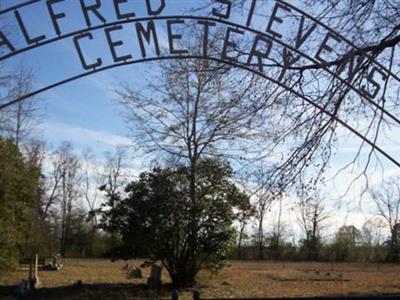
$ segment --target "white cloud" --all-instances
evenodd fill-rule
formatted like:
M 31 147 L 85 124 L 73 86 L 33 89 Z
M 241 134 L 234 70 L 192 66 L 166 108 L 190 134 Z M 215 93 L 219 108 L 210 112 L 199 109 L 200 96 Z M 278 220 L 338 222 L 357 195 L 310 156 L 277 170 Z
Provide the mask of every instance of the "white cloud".
M 78 148 L 84 149 L 89 146 L 96 152 L 99 150 L 107 151 L 119 146 L 126 147 L 132 145 L 131 139 L 125 136 L 119 135 L 104 131 L 85 128 L 62 123 L 55 123 L 43 123 L 42 128 L 44 135 L 49 142 L 56 145 L 62 141 L 68 141 Z

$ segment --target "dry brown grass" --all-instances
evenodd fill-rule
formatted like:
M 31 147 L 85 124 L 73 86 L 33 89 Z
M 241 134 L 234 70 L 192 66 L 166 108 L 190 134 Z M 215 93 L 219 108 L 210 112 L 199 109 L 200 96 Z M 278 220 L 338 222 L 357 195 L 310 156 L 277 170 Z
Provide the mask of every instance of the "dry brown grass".
M 105 259 L 67 259 L 64 263 L 64 267 L 59 271 L 39 271 L 39 277 L 43 287 L 49 288 L 52 287 L 58 287 L 75 284 L 79 279 L 85 284 L 136 284 L 145 283 L 145 278 L 149 277 L 150 268 L 142 268 L 144 279 L 132 279 L 127 276 L 127 271 L 123 269 L 126 263 L 123 261 L 112 262 Z M 0 277 L 0 285 L 11 285 L 16 284 L 28 276 L 28 268 L 22 268 L 6 276 Z M 169 281 L 169 278 L 165 272 L 163 272 L 163 281 Z M 135 266 L 139 266 L 143 261 L 136 261 L 132 264 Z
M 203 271 L 199 276 L 198 288 L 200 288 L 202 297 L 272 297 L 366 294 L 400 293 L 400 265 L 382 265 L 311 263 L 286 263 L 253 261 L 249 262 L 232 261 L 229 266 L 216 275 Z M 144 296 L 155 295 L 150 291 L 146 290 L 144 284 L 149 274 L 149 268 L 143 269 L 144 279 L 130 279 L 123 269 L 125 262 L 120 261 L 113 263 L 106 260 L 83 260 L 73 259 L 65 261 L 65 267 L 60 271 L 40 271 L 39 275 L 43 288 L 39 293 L 42 299 L 116 299 L 127 299 L 131 296 Z M 15 271 L 7 275 L 0 276 L 0 298 L 13 290 L 5 287 L 18 284 L 22 279 L 27 277 L 27 269 Z M 159 295 L 166 298 L 169 294 L 169 289 L 167 285 Z M 84 287 L 80 289 L 73 287 L 77 280 L 82 280 Z M 169 278 L 164 269 L 162 278 L 165 283 L 169 283 Z M 183 299 L 190 298 L 190 292 L 182 292 Z M 135 261 L 134 265 L 139 266 L 142 261 Z
M 213 279 L 202 291 L 203 295 L 209 297 L 272 297 L 337 295 L 363 294 L 400 293 L 400 265 L 374 265 L 354 264 L 304 263 L 257 262 L 242 262 L 234 261 L 230 267 L 224 269 L 219 276 Z

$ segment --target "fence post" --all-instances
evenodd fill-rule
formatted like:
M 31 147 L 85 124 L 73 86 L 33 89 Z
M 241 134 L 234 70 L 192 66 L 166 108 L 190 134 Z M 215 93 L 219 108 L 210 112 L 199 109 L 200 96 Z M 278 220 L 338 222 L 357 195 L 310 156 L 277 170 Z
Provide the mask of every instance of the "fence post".
M 34 276 L 36 280 L 38 277 L 38 254 L 35 254 L 35 258 L 34 271 Z
M 193 293 L 193 300 L 200 300 L 200 292 L 198 290 L 194 290 Z

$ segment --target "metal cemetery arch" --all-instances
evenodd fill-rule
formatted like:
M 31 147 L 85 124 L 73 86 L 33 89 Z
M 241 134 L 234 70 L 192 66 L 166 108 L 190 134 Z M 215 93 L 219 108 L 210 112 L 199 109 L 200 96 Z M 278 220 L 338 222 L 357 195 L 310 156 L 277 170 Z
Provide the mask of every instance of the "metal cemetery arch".
M 285 1 L 277 0 L 274 7 L 273 16 L 269 22 L 269 32 L 264 32 L 251 27 L 251 18 L 254 11 L 256 0 L 251 0 L 250 12 L 245 25 L 230 21 L 227 10 L 224 15 L 213 10 L 213 16 L 193 16 L 177 15 L 163 16 L 153 10 L 153 15 L 139 18 L 125 17 L 112 22 L 105 21 L 102 25 L 92 26 L 72 32 L 62 33 L 57 24 L 57 19 L 65 17 L 63 13 L 55 14 L 50 5 L 64 0 L 49 0 L 45 2 L 49 8 L 52 20 L 57 33 L 56 37 L 48 38 L 44 36 L 31 40 L 19 13 L 17 10 L 45 0 L 32 0 L 0 11 L 0 16 L 13 12 L 27 42 L 26 47 L 15 48 L 0 30 L 0 47 L 5 46 L 11 51 L 0 57 L 0 62 L 4 61 L 17 55 L 39 47 L 72 37 L 82 66 L 86 71 L 80 73 L 43 87 L 0 105 L 0 110 L 38 94 L 56 87 L 89 75 L 121 66 L 159 60 L 176 59 L 205 59 L 230 65 L 256 74 L 289 91 L 332 118 L 400 168 L 400 163 L 375 143 L 349 124 L 330 112 L 324 107 L 283 82 L 270 76 L 263 71 L 264 61 L 275 44 L 284 49 L 284 53 L 293 53 L 297 56 L 310 62 L 309 68 L 316 64 L 328 74 L 380 111 L 394 122 L 400 125 L 400 119 L 373 100 L 376 96 L 352 84 L 352 80 L 341 77 L 342 73 L 334 72 L 317 57 L 321 49 L 328 47 L 327 41 L 329 37 L 346 43 L 356 51 L 361 51 L 353 43 L 308 14 Z M 168 39 L 170 47 L 170 54 L 157 52 L 157 56 L 148 57 L 143 52 L 143 36 L 150 45 L 152 30 L 149 30 L 149 24 L 154 27 L 155 21 L 166 21 L 168 26 L 193 21 L 204 25 L 205 32 L 204 37 L 203 54 L 192 54 L 182 51 L 178 53 L 172 51 L 174 40 L 182 37 L 168 31 Z M 110 32 L 120 30 L 124 24 L 139 24 L 147 22 L 147 29 L 141 37 L 142 57 L 134 60 L 132 56 L 118 57 L 115 53 L 115 48 L 121 40 L 111 41 Z M 91 32 L 102 29 L 108 33 L 107 40 L 115 62 L 105 66 L 99 57 L 94 64 L 88 65 L 85 60 L 79 41 L 84 38 L 93 39 Z M 300 14 L 301 18 L 299 30 L 295 45 L 291 45 L 281 39 L 271 28 L 271 22 L 283 23 L 281 19 L 276 15 L 279 8 L 283 10 L 292 11 Z M 226 46 L 234 45 L 230 38 L 230 33 L 243 34 L 245 31 L 256 36 L 246 64 L 226 55 Z M 224 41 L 224 50 L 222 55 L 214 56 L 207 52 L 208 33 L 209 27 L 217 25 L 228 26 Z M 321 26 L 328 32 L 315 57 L 300 50 L 301 45 L 317 26 Z M 400 78 L 389 70 L 366 52 L 363 56 L 373 67 L 367 78 L 373 82 L 374 73 L 380 75 L 387 80 L 391 79 L 400 84 Z M 343 70 L 349 62 L 349 73 L 357 74 L 360 61 L 355 61 L 355 55 L 343 61 Z M 268 45 L 267 53 L 262 53 L 256 47 L 260 41 Z M 306 19 L 313 21 L 314 25 L 305 32 L 304 24 Z M 289 59 L 288 65 L 284 62 L 282 68 L 283 75 L 292 66 Z M 165 0 L 160 0 L 161 7 L 165 8 Z M 256 57 L 258 64 L 251 63 Z M 218 1 L 225 4 L 231 1 Z M 149 0 L 145 0 L 149 9 Z M 156 35 L 154 42 L 158 43 Z M 98 7 L 94 7 L 95 12 Z M 358 66 L 353 66 L 354 62 Z

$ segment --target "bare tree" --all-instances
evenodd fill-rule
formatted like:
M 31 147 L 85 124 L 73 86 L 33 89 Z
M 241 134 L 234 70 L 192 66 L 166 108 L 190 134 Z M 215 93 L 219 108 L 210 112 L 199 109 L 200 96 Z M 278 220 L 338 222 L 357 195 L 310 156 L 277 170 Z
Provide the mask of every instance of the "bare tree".
M 6 113 L 7 117 L 5 128 L 4 128 L 10 138 L 14 140 L 18 147 L 22 141 L 26 141 L 34 133 L 37 128 L 38 124 L 39 109 L 37 99 L 32 98 L 25 102 L 20 102 L 9 108 Z M 27 93 L 33 89 L 33 81 L 34 75 L 32 70 L 22 66 L 14 72 L 12 79 L 8 86 L 9 90 L 9 95 L 6 97 L 11 97 L 16 98 Z
M 99 189 L 107 192 L 111 201 L 114 201 L 117 197 L 124 185 L 127 181 L 126 178 L 127 174 L 125 174 L 123 169 L 125 165 L 126 156 L 127 156 L 126 152 L 123 148 L 117 147 L 114 153 L 106 152 L 106 161 L 105 165 L 100 174 L 100 179 L 103 184 Z M 108 204 L 110 207 L 114 207 L 114 203 L 112 202 Z
M 53 164 L 51 174 L 52 172 L 52 178 L 50 191 L 44 209 L 45 216 L 53 216 L 52 220 L 59 232 L 60 246 L 59 250 L 61 255 L 65 256 L 68 244 L 68 240 L 70 232 L 71 219 L 72 217 L 74 204 L 78 199 L 80 195 L 79 180 L 80 182 L 79 173 L 80 163 L 77 157 L 73 152 L 73 148 L 71 144 L 67 142 L 63 142 L 52 154 L 52 158 Z
M 264 259 L 264 251 L 267 239 L 265 230 L 266 220 L 268 214 L 272 217 L 270 213 L 274 203 L 279 202 L 278 225 L 273 229 L 278 229 L 275 233 L 279 234 L 281 227 L 281 221 L 283 190 L 278 186 L 272 185 L 269 178 L 270 166 L 266 161 L 257 158 L 254 162 L 250 161 L 250 163 L 245 163 L 242 169 L 238 170 L 240 184 L 245 187 L 246 191 L 251 197 L 254 220 L 255 230 L 253 234 L 253 240 L 256 250 L 258 259 Z
M 318 260 L 319 256 L 319 248 L 321 240 L 321 231 L 323 227 L 324 223 L 331 215 L 324 206 L 323 201 L 316 193 L 311 196 L 307 196 L 303 191 L 300 192 L 298 205 L 299 215 L 297 220 L 299 225 L 302 230 L 305 237 L 302 241 L 302 249 L 307 260 Z
M 361 230 L 362 236 L 362 244 L 365 249 L 365 260 L 368 262 L 382 260 L 376 257 L 380 255 L 384 252 L 380 248 L 382 245 L 382 239 L 383 235 L 382 231 L 386 226 L 383 220 L 379 217 L 375 217 L 366 221 L 363 225 Z
M 283 206 L 283 199 L 285 199 L 281 196 L 277 197 L 278 205 L 278 212 L 276 218 L 274 218 L 272 226 L 272 231 L 269 237 L 269 243 L 268 247 L 272 250 L 272 257 L 275 259 L 282 259 L 282 247 L 285 241 L 286 225 L 284 221 L 282 220 Z
M 115 229 L 113 226 L 114 222 L 113 215 L 109 213 L 111 210 L 117 206 L 118 202 L 121 198 L 121 194 L 124 186 L 127 182 L 127 174 L 124 173 L 125 160 L 127 155 L 126 151 L 121 147 L 116 148 L 114 153 L 106 152 L 106 162 L 104 166 L 100 172 L 100 179 L 102 184 L 99 188 L 99 190 L 105 192 L 108 200 L 107 202 L 102 203 L 100 208 L 102 212 L 106 217 L 107 223 L 102 222 L 101 227 L 105 228 L 112 233 L 112 238 L 115 242 L 116 236 L 114 233 Z
M 400 239 L 399 241 L 400 223 L 400 177 L 392 177 L 391 179 L 385 182 L 380 186 L 370 190 L 370 195 L 376 206 L 379 215 L 385 220 L 390 232 L 389 249 L 388 260 L 392 261 L 396 261 L 400 260 Z
M 400 90 L 399 66 L 400 24 L 399 11 L 400 1 L 372 1 L 306 0 L 298 1 L 294 4 L 290 1 L 267 1 L 245 0 L 227 1 L 207 1 L 197 8 L 210 14 L 216 11 L 227 13 L 239 12 L 248 26 L 260 29 L 259 25 L 269 19 L 267 30 L 272 36 L 273 50 L 269 51 L 268 56 L 263 62 L 264 69 L 277 69 L 277 73 L 267 72 L 269 77 L 283 84 L 290 90 L 274 100 L 271 105 L 274 115 L 279 117 L 275 119 L 275 142 L 279 144 L 286 143 L 291 145 L 281 161 L 276 163 L 271 173 L 271 179 L 286 185 L 297 184 L 299 177 L 308 172 L 308 176 L 318 181 L 324 179 L 324 174 L 339 138 L 337 131 L 343 126 L 362 139 L 359 149 L 342 169 L 350 169 L 357 164 L 364 165 L 353 180 L 364 179 L 366 190 L 368 186 L 368 169 L 376 170 L 381 167 L 381 160 L 384 156 L 396 165 L 400 166 L 394 155 L 378 145 L 385 131 L 400 126 L 399 112 Z M 251 48 L 243 38 L 242 43 L 236 42 L 236 51 L 246 59 Z M 328 49 L 318 48 L 328 40 L 332 41 Z M 281 42 L 293 47 L 276 46 Z M 258 70 L 260 61 L 253 66 Z M 266 118 L 266 114 L 260 113 L 259 117 Z M 364 148 L 368 154 L 363 156 Z M 313 11 L 309 12 L 309 7 L 313 7 Z M 273 19 L 278 15 L 279 20 Z
M 47 218 L 49 216 L 51 208 L 55 205 L 58 200 L 60 200 L 61 196 L 60 188 L 63 174 L 63 159 L 58 157 L 54 151 L 50 156 L 51 164 L 52 164 L 51 169 L 48 174 L 45 174 L 45 187 L 46 193 L 43 197 L 42 201 L 41 208 L 43 218 Z
M 85 222 L 90 222 L 91 230 L 88 239 L 88 254 L 92 256 L 95 251 L 96 240 L 98 236 L 98 215 L 100 211 L 100 208 L 98 204 L 99 196 L 99 188 L 103 183 L 103 177 L 101 173 L 100 168 L 94 154 L 90 148 L 87 149 L 82 152 L 81 172 L 82 172 L 80 187 L 80 192 L 82 197 L 85 201 L 89 211 L 84 213 L 87 215 Z
M 266 172 L 262 165 L 256 172 L 256 190 L 253 196 L 254 200 L 255 217 L 257 222 L 256 237 L 256 242 L 258 250 L 258 259 L 264 259 L 265 237 L 264 226 L 265 228 L 265 219 L 267 214 L 271 209 L 274 202 L 282 196 L 280 191 L 275 189 L 271 187 L 266 183 L 267 177 Z
M 229 158 L 238 157 L 252 147 L 244 142 L 260 136 L 256 134 L 255 121 L 250 117 L 260 104 L 252 101 L 251 93 L 253 86 L 245 76 L 239 78 L 237 74 L 230 74 L 231 67 L 207 60 L 193 59 L 187 59 L 168 62 L 161 64 L 160 76 L 147 83 L 146 93 L 127 84 L 122 85 L 117 91 L 127 112 L 126 119 L 132 129 L 134 140 L 140 140 L 144 150 L 148 153 L 155 153 L 164 157 L 172 157 L 189 167 L 189 188 L 191 223 L 188 227 L 188 239 L 186 256 L 188 268 L 197 269 L 196 259 L 198 235 L 198 207 L 197 184 L 198 163 L 202 158 L 223 156 Z M 192 42 L 199 45 L 203 39 L 198 38 L 198 33 L 194 32 Z M 212 39 L 208 51 L 214 51 Z M 185 45 L 182 46 L 190 49 L 193 45 Z M 264 99 L 270 97 L 264 95 Z
M 89 209 L 88 218 L 91 222 L 93 234 L 95 232 L 97 225 L 97 216 L 96 212 L 98 207 L 97 208 L 98 196 L 98 189 L 101 184 L 101 178 L 95 157 L 93 153 L 90 149 L 86 149 L 83 153 L 82 171 L 83 173 L 82 177 L 81 192 L 87 204 Z
M 240 207 L 238 213 L 237 213 L 239 225 L 238 228 L 237 249 L 237 257 L 238 259 L 242 259 L 242 247 L 244 242 L 248 239 L 248 235 L 246 233 L 246 228 L 250 221 L 250 218 L 254 216 L 256 212 L 254 208 L 251 204 L 250 202 L 246 202 L 246 206 L 244 207 Z
M 0 135 L 5 136 L 14 140 L 18 147 L 22 141 L 28 142 L 37 128 L 39 121 L 40 108 L 37 99 L 33 97 L 0 111 Z M 0 104 L 5 103 L 24 95 L 33 90 L 35 77 L 33 69 L 23 60 L 14 66 L 8 65 L 2 61 L 0 64 L 1 73 L 0 74 Z M 13 35 L 14 29 L 6 20 L 1 20 L 0 27 L 1 31 L 11 36 Z M 0 46 L 0 55 L 2 54 L 3 48 Z

